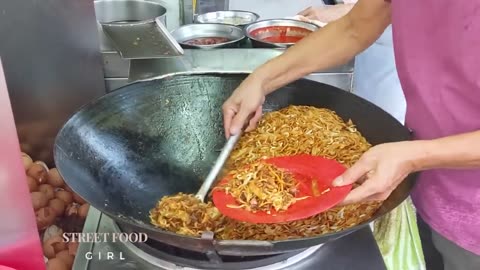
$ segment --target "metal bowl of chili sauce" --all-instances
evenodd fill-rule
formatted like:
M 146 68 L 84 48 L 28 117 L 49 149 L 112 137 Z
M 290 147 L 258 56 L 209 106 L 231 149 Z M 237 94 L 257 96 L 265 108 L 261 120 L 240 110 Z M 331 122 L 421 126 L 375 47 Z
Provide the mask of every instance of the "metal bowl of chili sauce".
M 203 24 L 191 24 L 185 25 L 175 30 L 171 34 L 183 48 L 192 49 L 196 48 L 199 49 L 226 48 L 233 48 L 238 47 L 241 41 L 245 38 L 245 34 L 241 28 L 231 25 L 211 23 L 207 23 Z
M 270 20 L 264 20 L 255 22 L 249 25 L 245 29 L 246 35 L 252 42 L 252 46 L 258 48 L 286 48 L 293 45 L 319 28 L 317 25 L 311 23 L 288 19 L 272 19 Z

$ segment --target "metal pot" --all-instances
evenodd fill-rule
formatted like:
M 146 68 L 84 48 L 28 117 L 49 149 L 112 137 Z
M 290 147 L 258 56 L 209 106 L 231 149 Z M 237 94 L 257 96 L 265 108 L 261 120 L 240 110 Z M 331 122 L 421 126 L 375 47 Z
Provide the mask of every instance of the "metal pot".
M 220 11 L 210 12 L 199 15 L 195 18 L 195 23 L 216 23 L 227 24 L 237 26 L 242 28 L 258 20 L 260 16 L 255 13 L 247 11 L 235 10 L 229 10 L 227 11 Z
M 217 48 L 233 48 L 238 47 L 240 43 L 245 37 L 243 30 L 240 28 L 232 25 L 213 23 L 203 24 L 193 24 L 185 25 L 177 29 L 171 33 L 177 42 L 184 48 L 208 49 Z M 217 37 L 226 38 L 230 41 L 211 45 L 194 45 L 186 44 L 185 42 L 192 39 L 199 38 L 207 38 L 210 37 Z
M 153 54 L 169 56 L 182 55 L 183 51 L 173 38 L 165 27 L 167 10 L 160 4 L 152 1 L 134 0 L 98 0 L 94 1 L 97 20 L 100 27 L 102 44 L 117 49 L 124 58 L 148 58 Z
M 164 24 L 166 24 L 166 18 L 167 10 L 160 4 L 152 1 L 134 0 L 99 0 L 95 1 L 94 0 L 96 17 L 100 24 L 110 24 L 125 25 L 125 23 L 152 22 L 157 18 Z
M 166 16 L 167 10 L 159 4 L 154 2 L 135 0 L 98 0 L 94 1 L 95 11 L 101 42 L 101 46 L 103 50 L 114 49 L 114 46 L 103 30 L 102 24 L 118 22 L 118 23 L 125 22 L 153 21 L 157 17 L 162 23 L 166 24 Z M 104 26 L 108 29 L 108 25 Z
M 305 31 L 300 32 L 287 30 L 286 36 L 299 37 L 303 37 L 307 35 L 311 32 L 313 32 L 320 28 L 316 24 L 289 19 L 273 19 L 269 20 L 264 20 L 255 22 L 245 27 L 246 36 L 252 41 L 252 46 L 256 48 L 288 48 L 296 43 L 279 43 L 269 42 L 262 39 L 269 37 L 280 36 L 280 31 L 273 30 L 263 31 L 259 30 L 264 29 L 279 27 L 289 29 L 288 27 L 300 28 Z

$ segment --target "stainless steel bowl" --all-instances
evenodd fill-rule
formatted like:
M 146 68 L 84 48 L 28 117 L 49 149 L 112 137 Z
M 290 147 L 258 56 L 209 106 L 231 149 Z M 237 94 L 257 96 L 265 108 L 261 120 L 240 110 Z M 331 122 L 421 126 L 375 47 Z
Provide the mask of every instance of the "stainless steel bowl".
M 235 10 L 230 10 L 228 11 L 220 11 L 205 13 L 197 16 L 195 20 L 196 23 L 217 23 L 233 25 L 241 27 L 245 26 L 258 20 L 260 16 L 255 13 L 247 11 Z
M 101 24 L 128 24 L 137 23 L 154 22 L 155 18 L 160 17 L 165 25 L 165 18 L 167 11 L 165 7 L 158 3 L 152 1 L 132 0 L 95 0 L 95 11 L 97 19 Z
M 148 21 L 152 22 L 158 16 L 165 25 L 166 19 L 166 8 L 159 4 L 154 2 L 138 0 L 95 0 L 94 3 L 95 13 L 97 21 L 97 27 L 100 34 L 101 46 L 101 51 L 106 51 L 115 50 L 115 46 L 105 32 L 108 32 L 113 29 L 118 25 L 122 26 L 128 21 L 132 22 L 133 21 L 137 22 Z
M 223 48 L 230 47 L 228 48 L 238 47 L 241 41 L 245 38 L 245 34 L 241 28 L 232 25 L 220 24 L 215 24 L 209 23 L 207 24 L 191 24 L 185 25 L 177 29 L 171 33 L 172 35 L 181 46 L 185 48 L 198 48 L 202 49 Z M 192 39 L 201 38 L 209 38 L 212 37 L 217 37 L 226 38 L 230 40 L 227 42 L 210 45 L 194 45 L 186 44 L 185 42 Z
M 96 16 L 101 40 L 101 51 L 109 51 L 115 49 L 121 54 L 123 58 L 131 59 L 178 56 L 183 54 L 183 50 L 170 34 L 165 26 L 167 12 L 166 8 L 157 2 L 145 0 L 94 0 Z
M 262 39 L 269 37 L 276 36 L 280 35 L 280 31 L 266 31 L 259 33 L 254 33 L 259 29 L 278 26 L 282 27 L 296 27 L 304 29 L 313 32 L 320 28 L 316 25 L 311 23 L 305 22 L 289 19 L 272 19 L 270 20 L 264 20 L 255 22 L 249 25 L 245 29 L 246 35 L 252 42 L 253 47 L 262 48 L 286 48 L 295 44 L 296 43 L 279 43 L 269 42 Z M 303 37 L 309 34 L 301 33 L 300 32 L 287 30 L 286 36 L 293 36 L 291 37 L 301 36 Z

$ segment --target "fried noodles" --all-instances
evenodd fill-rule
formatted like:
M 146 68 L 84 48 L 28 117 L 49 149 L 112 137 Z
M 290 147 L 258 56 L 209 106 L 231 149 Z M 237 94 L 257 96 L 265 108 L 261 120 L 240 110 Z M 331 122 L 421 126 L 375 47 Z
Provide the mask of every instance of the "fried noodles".
M 245 168 L 230 171 L 229 174 L 233 177 L 225 184 L 218 188 L 223 190 L 234 197 L 238 205 L 227 205 L 227 207 L 234 208 L 244 208 L 245 210 L 253 212 L 262 211 L 269 213 L 273 208 L 276 212 L 287 210 L 287 208 L 297 201 L 308 197 L 296 198 L 297 188 L 298 183 L 292 174 L 265 162 L 257 162 Z
M 367 141 L 357 130 L 351 120 L 345 122 L 334 112 L 328 109 L 305 106 L 290 106 L 283 109 L 265 114 L 254 131 L 244 134 L 233 151 L 228 161 L 228 167 L 233 169 L 241 167 L 256 161 L 261 158 L 268 158 L 280 156 L 288 156 L 300 154 L 307 154 L 334 159 L 347 166 L 353 165 L 371 146 Z
M 265 158 L 303 154 L 322 156 L 336 160 L 348 167 L 354 164 L 371 146 L 367 141 L 356 129 L 351 121 L 344 122 L 336 113 L 328 109 L 305 106 L 290 106 L 278 111 L 266 113 L 256 129 L 242 136 L 227 163 L 228 169 L 237 170 Z M 199 236 L 204 231 L 213 231 L 217 239 L 234 240 L 278 240 L 316 236 L 328 233 L 340 231 L 362 223 L 371 218 L 381 205 L 381 202 L 371 202 L 337 207 L 303 220 L 278 224 L 251 224 L 236 221 L 223 216 L 218 211 L 211 203 L 201 203 L 192 196 L 183 194 L 184 199 L 174 196 L 164 197 L 151 212 L 151 222 L 157 227 L 184 235 Z
M 154 209 L 150 211 L 150 215 L 151 223 L 158 227 L 183 235 L 196 236 L 200 236 L 203 231 L 215 231 L 217 226 L 223 222 L 224 217 L 212 203 L 203 203 L 193 195 L 180 193 L 172 196 L 165 196 L 159 201 Z

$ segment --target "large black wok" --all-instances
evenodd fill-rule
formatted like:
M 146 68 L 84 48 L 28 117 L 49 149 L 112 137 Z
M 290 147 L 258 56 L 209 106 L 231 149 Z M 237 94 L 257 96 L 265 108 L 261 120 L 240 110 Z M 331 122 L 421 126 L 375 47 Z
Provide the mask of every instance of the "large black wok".
M 56 166 L 70 187 L 93 206 L 114 219 L 123 229 L 147 233 L 149 238 L 187 249 L 203 252 L 212 247 L 220 254 L 243 255 L 272 254 L 297 250 L 322 243 L 342 236 L 366 226 L 368 222 L 344 231 L 316 237 L 281 241 L 219 241 L 211 242 L 159 230 L 149 224 L 149 211 L 162 196 L 179 192 L 196 193 L 225 141 L 222 124 L 221 105 L 246 76 L 245 74 L 185 74 L 149 81 L 132 83 L 85 106 L 68 121 L 57 136 L 54 152 Z M 408 140 L 410 135 L 408 130 L 387 113 L 374 105 L 352 94 L 334 87 L 313 81 L 302 79 L 291 84 L 268 96 L 264 107 L 265 111 L 277 110 L 288 105 L 307 105 L 332 109 L 345 119 L 352 119 L 360 131 L 372 144 Z M 402 202 L 408 195 L 414 176 L 410 176 L 392 193 L 372 220 L 384 215 Z

